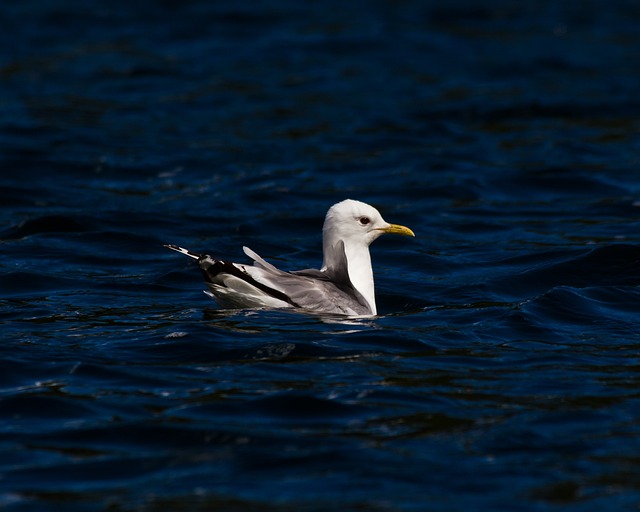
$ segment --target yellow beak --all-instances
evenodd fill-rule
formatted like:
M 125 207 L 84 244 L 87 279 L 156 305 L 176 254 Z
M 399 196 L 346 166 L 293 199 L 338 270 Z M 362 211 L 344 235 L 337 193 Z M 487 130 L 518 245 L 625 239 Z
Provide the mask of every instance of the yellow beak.
M 395 234 L 409 236 L 416 237 L 413 231 L 407 227 L 393 224 L 389 224 L 387 227 L 378 229 L 384 233 Z

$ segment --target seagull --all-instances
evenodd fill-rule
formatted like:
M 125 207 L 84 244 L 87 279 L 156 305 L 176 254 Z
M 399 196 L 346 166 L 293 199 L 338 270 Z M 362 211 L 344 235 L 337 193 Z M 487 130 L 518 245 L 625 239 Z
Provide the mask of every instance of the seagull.
M 377 316 L 373 272 L 369 250 L 369 245 L 384 233 L 415 236 L 412 230 L 404 226 L 387 223 L 375 208 L 363 202 L 347 199 L 332 206 L 326 214 L 323 229 L 323 264 L 320 270 L 310 269 L 288 272 L 278 269 L 247 247 L 243 247 L 244 252 L 253 262 L 253 266 L 214 258 L 206 254 L 199 254 L 175 245 L 164 245 L 169 249 L 179 252 L 197 260 L 209 290 L 205 292 L 224 308 L 294 308 L 310 312 L 359 317 Z

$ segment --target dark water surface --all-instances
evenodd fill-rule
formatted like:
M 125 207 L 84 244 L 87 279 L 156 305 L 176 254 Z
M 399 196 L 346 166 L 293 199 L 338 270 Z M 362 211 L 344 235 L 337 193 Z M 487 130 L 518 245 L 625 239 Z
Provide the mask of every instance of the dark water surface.
M 23 0 L 4 6 L 0 13 L 0 292 L 0 510 L 130 511 L 179 510 L 537 511 L 638 510 L 640 506 L 640 34 L 640 3 L 620 0 L 509 2 L 228 2 Z M 349 197 L 375 204 L 387 220 L 412 227 L 417 239 L 384 238 L 372 246 L 380 318 L 339 324 L 300 314 L 219 310 L 205 294 L 194 262 L 161 247 L 168 242 L 242 261 L 245 244 L 285 270 L 319 265 L 321 220 L 330 204 Z

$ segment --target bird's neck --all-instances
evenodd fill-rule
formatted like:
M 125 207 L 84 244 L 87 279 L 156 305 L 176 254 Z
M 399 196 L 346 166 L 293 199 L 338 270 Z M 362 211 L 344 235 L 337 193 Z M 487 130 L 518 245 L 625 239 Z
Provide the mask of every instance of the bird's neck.
M 348 265 L 348 274 L 352 285 L 364 298 L 367 302 L 371 310 L 372 316 L 377 314 L 373 273 L 369 249 L 368 245 L 362 244 L 345 244 L 345 253 Z M 330 269 L 335 267 L 336 262 L 333 256 L 335 252 L 325 247 L 323 269 Z

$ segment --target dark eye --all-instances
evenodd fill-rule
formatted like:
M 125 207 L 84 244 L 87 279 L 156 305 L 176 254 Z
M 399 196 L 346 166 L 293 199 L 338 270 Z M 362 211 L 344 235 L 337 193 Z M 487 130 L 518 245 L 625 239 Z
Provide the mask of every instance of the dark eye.
M 361 225 L 366 225 L 370 223 L 370 219 L 368 217 L 364 216 L 359 218 L 359 221 Z

